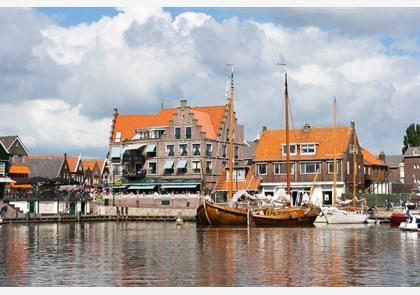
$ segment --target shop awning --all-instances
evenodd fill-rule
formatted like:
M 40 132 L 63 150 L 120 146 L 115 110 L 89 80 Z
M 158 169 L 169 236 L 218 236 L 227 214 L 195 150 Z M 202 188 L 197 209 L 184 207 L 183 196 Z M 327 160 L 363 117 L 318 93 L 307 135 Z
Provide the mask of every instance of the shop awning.
M 153 190 L 155 187 L 155 185 L 132 185 L 127 189 L 132 190 Z
M 21 184 L 11 183 L 10 187 L 12 188 L 21 189 L 31 189 L 33 188 L 31 184 Z
M 195 188 L 199 185 L 198 184 L 184 183 L 183 184 L 179 183 L 176 183 L 172 184 L 164 184 L 160 187 L 163 189 L 173 188 L 171 189 L 179 188 Z
M 164 165 L 164 169 L 172 169 L 174 165 L 174 161 L 172 160 L 166 160 Z
M 126 146 L 122 148 L 122 152 L 120 153 L 124 154 L 124 152 L 126 152 L 128 150 L 135 150 L 145 146 L 145 144 L 133 144 Z
M 156 144 L 151 144 L 147 145 L 147 146 L 145 151 L 148 152 L 154 152 L 156 148 Z
M 112 186 L 113 189 L 124 189 L 128 186 L 122 185 L 124 186 Z
M 187 160 L 180 160 L 177 164 L 177 169 L 181 169 L 186 168 L 187 164 Z
M 30 173 L 29 168 L 24 166 L 20 166 L 12 165 L 9 170 L 9 174 L 28 174 Z
M 121 147 L 112 147 L 111 150 L 111 158 L 121 158 Z

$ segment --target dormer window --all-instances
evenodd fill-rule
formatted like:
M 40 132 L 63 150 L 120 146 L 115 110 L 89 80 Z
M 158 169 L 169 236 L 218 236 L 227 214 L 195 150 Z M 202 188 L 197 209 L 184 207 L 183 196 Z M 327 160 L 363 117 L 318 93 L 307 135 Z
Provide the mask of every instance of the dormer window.
M 296 144 L 293 144 L 289 145 L 289 154 L 292 155 L 296 155 L 297 153 L 297 146 Z M 285 155 L 286 155 L 286 145 L 284 145 L 286 144 L 282 145 L 282 154 Z
M 116 132 L 115 141 L 115 143 L 117 143 L 121 142 L 121 132 Z
M 314 144 L 301 144 L 300 147 L 300 154 L 303 155 L 315 155 L 316 151 L 316 145 Z

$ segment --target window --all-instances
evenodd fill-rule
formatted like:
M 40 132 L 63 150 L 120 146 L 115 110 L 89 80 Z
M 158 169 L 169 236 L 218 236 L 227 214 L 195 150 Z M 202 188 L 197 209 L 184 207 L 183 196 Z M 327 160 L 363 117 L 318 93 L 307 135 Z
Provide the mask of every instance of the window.
M 352 149 L 355 149 L 355 154 L 358 154 L 358 149 L 357 145 L 356 148 L 353 144 L 349 144 L 349 153 L 352 154 L 354 153 L 354 150 Z
M 318 170 L 320 173 L 321 169 L 321 163 L 319 162 L 310 162 L 306 163 L 301 163 L 300 166 L 300 173 L 303 174 L 313 174 L 317 172 Z
M 207 174 L 211 174 L 212 172 L 212 161 L 206 161 L 206 172 Z
M 222 148 L 223 153 L 222 157 L 225 158 L 226 158 L 226 145 L 223 145 Z
M 175 127 L 175 139 L 180 139 L 181 137 L 181 128 L 179 127 Z
M 212 145 L 211 143 L 207 143 L 206 146 L 206 156 L 211 156 L 212 154 Z
M 247 178 L 246 177 L 245 169 L 234 169 L 233 172 L 233 180 L 236 181 L 243 181 Z M 229 181 L 229 171 L 226 171 L 226 181 Z
M 186 138 L 189 139 L 192 137 L 192 127 L 186 127 L 185 132 L 186 130 Z
M 157 163 L 155 162 L 149 162 L 149 174 L 156 174 L 157 170 Z
M 280 162 L 282 163 L 274 163 L 274 174 L 277 175 L 285 175 L 286 173 L 286 163 L 284 162 Z M 294 174 L 295 166 L 295 164 L 294 163 L 290 163 L 290 174 Z
M 161 200 L 161 205 L 164 206 L 169 206 L 170 204 L 170 200 Z
M 237 160 L 239 157 L 239 147 L 237 146 L 233 147 L 235 148 L 234 151 L 234 158 Z
M 192 161 L 192 165 L 193 173 L 200 173 L 200 169 L 201 165 L 200 166 L 200 161 Z
M 4 176 L 5 174 L 5 163 L 4 162 L 0 162 L 0 176 Z
M 230 131 L 228 127 L 226 130 L 226 141 L 229 142 L 229 133 Z
M 333 174 L 333 162 L 327 162 L 328 170 L 328 174 Z M 336 161 L 336 174 L 338 174 L 339 170 L 339 161 Z
M 25 163 L 25 156 L 21 155 L 19 157 L 19 163 Z
M 187 144 L 180 144 L 179 146 L 179 150 L 180 156 L 187 156 L 188 153 L 187 148 Z
M 166 152 L 167 156 L 174 156 L 174 145 L 167 145 L 166 148 Z
M 267 164 L 257 164 L 257 167 L 258 175 L 267 175 Z
M 115 143 L 119 143 L 121 140 L 121 132 L 116 132 L 115 141 Z
M 113 175 L 120 176 L 121 174 L 121 166 L 119 165 L 112 165 L 113 169 Z
M 351 174 L 350 173 L 350 163 L 351 162 L 347 161 L 347 175 Z
M 293 145 L 289 145 L 289 154 L 292 155 L 296 155 L 297 151 L 297 147 L 294 143 Z M 285 155 L 286 155 L 286 145 L 284 145 L 286 144 L 282 145 L 282 154 Z
M 316 153 L 316 145 L 314 144 L 303 144 L 300 146 L 301 148 L 300 152 L 302 155 L 307 154 L 312 154 L 312 155 Z
M 200 144 L 193 144 L 193 155 L 196 156 L 200 155 Z

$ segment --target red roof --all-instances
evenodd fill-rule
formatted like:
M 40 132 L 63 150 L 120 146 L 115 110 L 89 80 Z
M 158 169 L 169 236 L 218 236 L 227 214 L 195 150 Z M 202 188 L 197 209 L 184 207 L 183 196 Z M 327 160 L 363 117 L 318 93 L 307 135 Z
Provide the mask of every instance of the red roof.
M 114 129 L 113 142 L 115 141 L 116 132 L 121 132 L 121 141 L 132 138 L 136 135 L 135 129 L 151 127 L 164 127 L 169 126 L 170 122 L 177 111 L 176 107 L 171 109 L 162 109 L 156 114 L 121 115 L 117 115 Z M 220 128 L 221 128 L 226 106 L 220 106 L 191 107 L 190 111 L 194 116 L 198 123 L 202 128 L 202 131 L 206 133 L 206 137 L 210 139 L 216 139 Z
M 97 162 L 97 159 L 82 159 L 83 163 L 83 167 L 86 172 L 89 168 L 90 171 L 93 171 L 94 167 Z
M 385 164 L 380 160 L 364 148 L 362 148 L 362 153 L 364 161 L 366 164 L 370 165 L 385 166 Z
M 290 155 L 290 159 L 316 159 L 333 158 L 334 151 L 333 144 L 333 128 L 311 128 L 305 132 L 303 129 L 295 129 L 289 131 L 289 144 L 316 143 L 316 155 L 302 155 L 299 153 L 296 155 Z M 255 154 L 255 161 L 269 161 L 285 159 L 287 157 L 282 154 L 282 145 L 286 143 L 286 136 L 285 130 L 266 130 L 263 133 L 256 147 Z M 352 131 L 351 127 L 337 127 L 336 129 L 335 152 L 338 157 L 346 151 L 352 135 Z
M 77 165 L 79 157 L 80 156 L 70 156 L 68 155 L 66 156 L 67 160 L 67 164 L 68 162 L 70 172 L 77 172 Z M 55 156 L 52 155 L 48 156 L 32 156 L 28 158 L 30 159 L 57 159 L 64 160 L 64 156 Z
M 9 170 L 9 174 L 29 174 L 30 172 L 29 168 L 26 166 L 24 166 L 12 165 Z
M 259 179 L 253 175 L 253 169 L 250 167 L 246 167 L 246 176 L 244 181 L 234 181 L 234 191 L 239 190 L 257 191 L 259 189 L 260 183 L 260 179 Z M 223 168 L 215 186 L 215 191 L 228 191 L 229 189 L 228 187 L 229 183 L 227 179 L 226 178 L 227 173 L 225 168 Z

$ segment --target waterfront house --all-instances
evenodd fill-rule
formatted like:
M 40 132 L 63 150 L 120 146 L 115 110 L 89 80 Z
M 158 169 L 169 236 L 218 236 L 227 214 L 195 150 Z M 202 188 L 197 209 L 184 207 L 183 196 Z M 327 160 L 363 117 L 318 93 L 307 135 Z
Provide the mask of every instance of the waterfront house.
M 98 187 L 101 183 L 101 168 L 103 167 L 104 161 L 100 159 L 83 159 L 84 177 L 84 185 L 90 188 L 94 187 Z
M 4 199 L 5 189 L 6 185 L 10 184 L 12 180 L 9 177 L 7 172 L 9 168 L 10 164 L 10 156 L 7 149 L 2 142 L 1 140 L 0 143 L 0 200 Z
M 387 155 L 383 154 L 379 156 L 384 158 L 385 163 L 389 168 L 389 193 L 398 194 L 405 193 L 409 193 L 412 188 L 404 183 L 405 174 L 404 169 L 404 155 Z
M 28 182 L 29 171 L 28 164 L 28 158 L 30 154 L 22 142 L 18 135 L 13 136 L 1 136 L 0 141 L 7 150 L 10 158 L 10 165 L 8 170 L 8 174 L 12 181 L 9 186 L 9 190 L 13 193 L 18 192 L 23 192 L 33 187 Z
M 309 124 L 305 124 L 303 128 L 290 130 L 290 161 L 291 187 L 292 195 L 294 199 L 300 194 L 305 193 L 309 194 L 315 178 L 316 172 L 319 171 L 314 188 L 314 196 L 326 205 L 332 203 L 333 177 L 333 157 L 334 153 L 333 136 L 333 128 L 312 128 Z M 285 130 L 270 130 L 264 129 L 255 151 L 254 162 L 254 173 L 261 181 L 261 189 L 266 194 L 273 194 L 276 187 L 286 187 L 286 147 Z M 361 191 L 364 187 L 363 162 L 363 157 L 358 139 L 355 133 L 355 125 L 353 121 L 349 126 L 336 127 L 335 151 L 337 163 L 337 178 L 336 185 L 338 198 L 345 193 L 351 193 L 354 187 L 353 168 L 353 157 L 356 156 L 357 177 L 356 186 L 357 191 Z M 355 155 L 353 149 L 355 147 Z
M 415 147 L 409 147 L 404 154 L 403 158 L 404 164 L 404 182 L 408 187 L 410 192 L 420 194 L 420 146 Z
M 363 161 L 364 165 L 365 189 L 365 191 L 369 193 L 380 194 L 387 194 L 389 191 L 389 177 L 388 166 L 381 160 L 364 148 L 362 148 Z M 383 151 L 380 156 L 380 157 L 384 158 Z
M 228 161 L 229 130 L 228 105 L 189 107 L 186 100 L 181 100 L 181 104 L 176 108 L 162 108 L 157 114 L 121 115 L 115 108 L 109 140 L 109 157 L 110 181 L 115 189 L 124 189 L 150 192 L 157 191 L 162 193 L 171 192 L 195 192 L 201 190 L 203 182 L 206 188 L 213 190 L 221 171 Z M 234 143 L 235 163 L 240 163 L 243 158 L 244 127 L 237 122 L 235 117 Z

